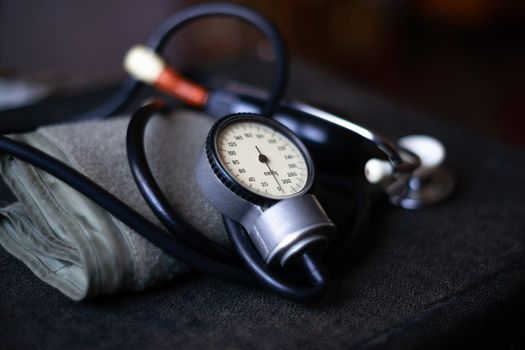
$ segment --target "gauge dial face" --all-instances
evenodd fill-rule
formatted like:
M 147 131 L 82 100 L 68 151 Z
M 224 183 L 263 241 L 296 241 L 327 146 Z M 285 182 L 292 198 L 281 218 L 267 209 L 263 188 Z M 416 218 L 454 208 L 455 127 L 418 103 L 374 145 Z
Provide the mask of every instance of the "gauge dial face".
M 262 122 L 241 118 L 227 124 L 218 131 L 215 140 L 215 146 L 220 163 L 233 179 L 245 188 L 261 196 L 273 199 L 282 199 L 291 197 L 304 192 L 309 183 L 310 171 L 309 160 L 293 140 L 280 130 Z

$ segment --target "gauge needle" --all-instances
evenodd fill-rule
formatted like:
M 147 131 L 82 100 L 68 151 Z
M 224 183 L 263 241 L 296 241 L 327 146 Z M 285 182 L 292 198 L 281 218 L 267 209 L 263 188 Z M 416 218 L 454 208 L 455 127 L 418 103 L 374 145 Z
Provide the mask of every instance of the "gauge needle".
M 258 147 L 259 146 L 255 146 L 259 154 L 258 160 L 262 163 L 263 163 L 267 166 L 269 170 L 276 182 L 279 188 L 282 190 L 283 194 L 285 193 L 284 189 L 280 184 L 277 178 L 276 177 L 274 172 L 270 167 L 268 163 L 269 161 L 268 157 L 262 153 Z

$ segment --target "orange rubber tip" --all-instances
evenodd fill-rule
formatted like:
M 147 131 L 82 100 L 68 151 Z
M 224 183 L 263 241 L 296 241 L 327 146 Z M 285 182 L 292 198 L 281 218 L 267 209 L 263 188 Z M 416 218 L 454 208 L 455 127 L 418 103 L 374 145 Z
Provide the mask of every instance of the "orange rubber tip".
M 208 96 L 208 92 L 206 88 L 183 77 L 174 70 L 168 67 L 166 67 L 158 77 L 154 84 L 158 89 L 180 100 L 189 105 L 196 107 L 203 107 L 207 100 Z

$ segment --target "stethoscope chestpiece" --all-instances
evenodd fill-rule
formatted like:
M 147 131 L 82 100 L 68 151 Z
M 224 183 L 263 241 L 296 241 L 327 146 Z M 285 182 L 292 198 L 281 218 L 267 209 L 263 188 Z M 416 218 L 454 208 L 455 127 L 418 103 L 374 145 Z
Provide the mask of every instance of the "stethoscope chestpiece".
M 454 182 L 453 178 L 447 170 L 441 167 L 424 168 L 424 167 L 416 169 L 412 174 L 401 176 L 385 188 L 391 202 L 396 205 L 408 209 L 421 209 L 433 206 L 442 202 L 450 196 L 454 188 Z
M 365 166 L 365 176 L 370 183 L 379 184 L 389 196 L 389 200 L 395 205 L 408 209 L 419 209 L 431 207 L 444 201 L 451 195 L 454 189 L 454 180 L 450 173 L 442 165 L 445 158 L 445 148 L 440 141 L 432 137 L 424 135 L 412 135 L 401 138 L 398 142 L 397 152 L 402 160 L 408 164 L 418 164 L 412 170 L 398 171 L 388 160 L 370 159 Z

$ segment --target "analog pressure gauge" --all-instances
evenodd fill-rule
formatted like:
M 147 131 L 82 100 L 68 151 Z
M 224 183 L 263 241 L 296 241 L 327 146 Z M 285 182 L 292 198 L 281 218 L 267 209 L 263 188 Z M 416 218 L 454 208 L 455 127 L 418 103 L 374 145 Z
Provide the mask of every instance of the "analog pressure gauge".
M 276 121 L 254 114 L 234 114 L 219 120 L 211 129 L 206 142 L 205 151 L 198 163 L 197 178 L 205 196 L 225 215 L 241 223 L 246 229 L 261 254 L 268 262 L 279 261 L 282 266 L 291 258 L 311 245 L 324 245 L 334 233 L 335 227 L 310 191 L 314 180 L 314 166 L 306 148 L 295 134 Z
M 304 146 L 292 132 L 280 124 L 272 120 L 258 116 L 241 114 L 226 119 L 216 125 L 210 134 L 207 145 L 207 150 L 211 163 L 216 163 L 216 171 L 218 176 L 224 179 L 233 191 L 246 198 L 252 199 L 260 203 L 269 200 L 279 200 L 292 197 L 306 193 L 311 188 L 313 177 L 313 164 Z

